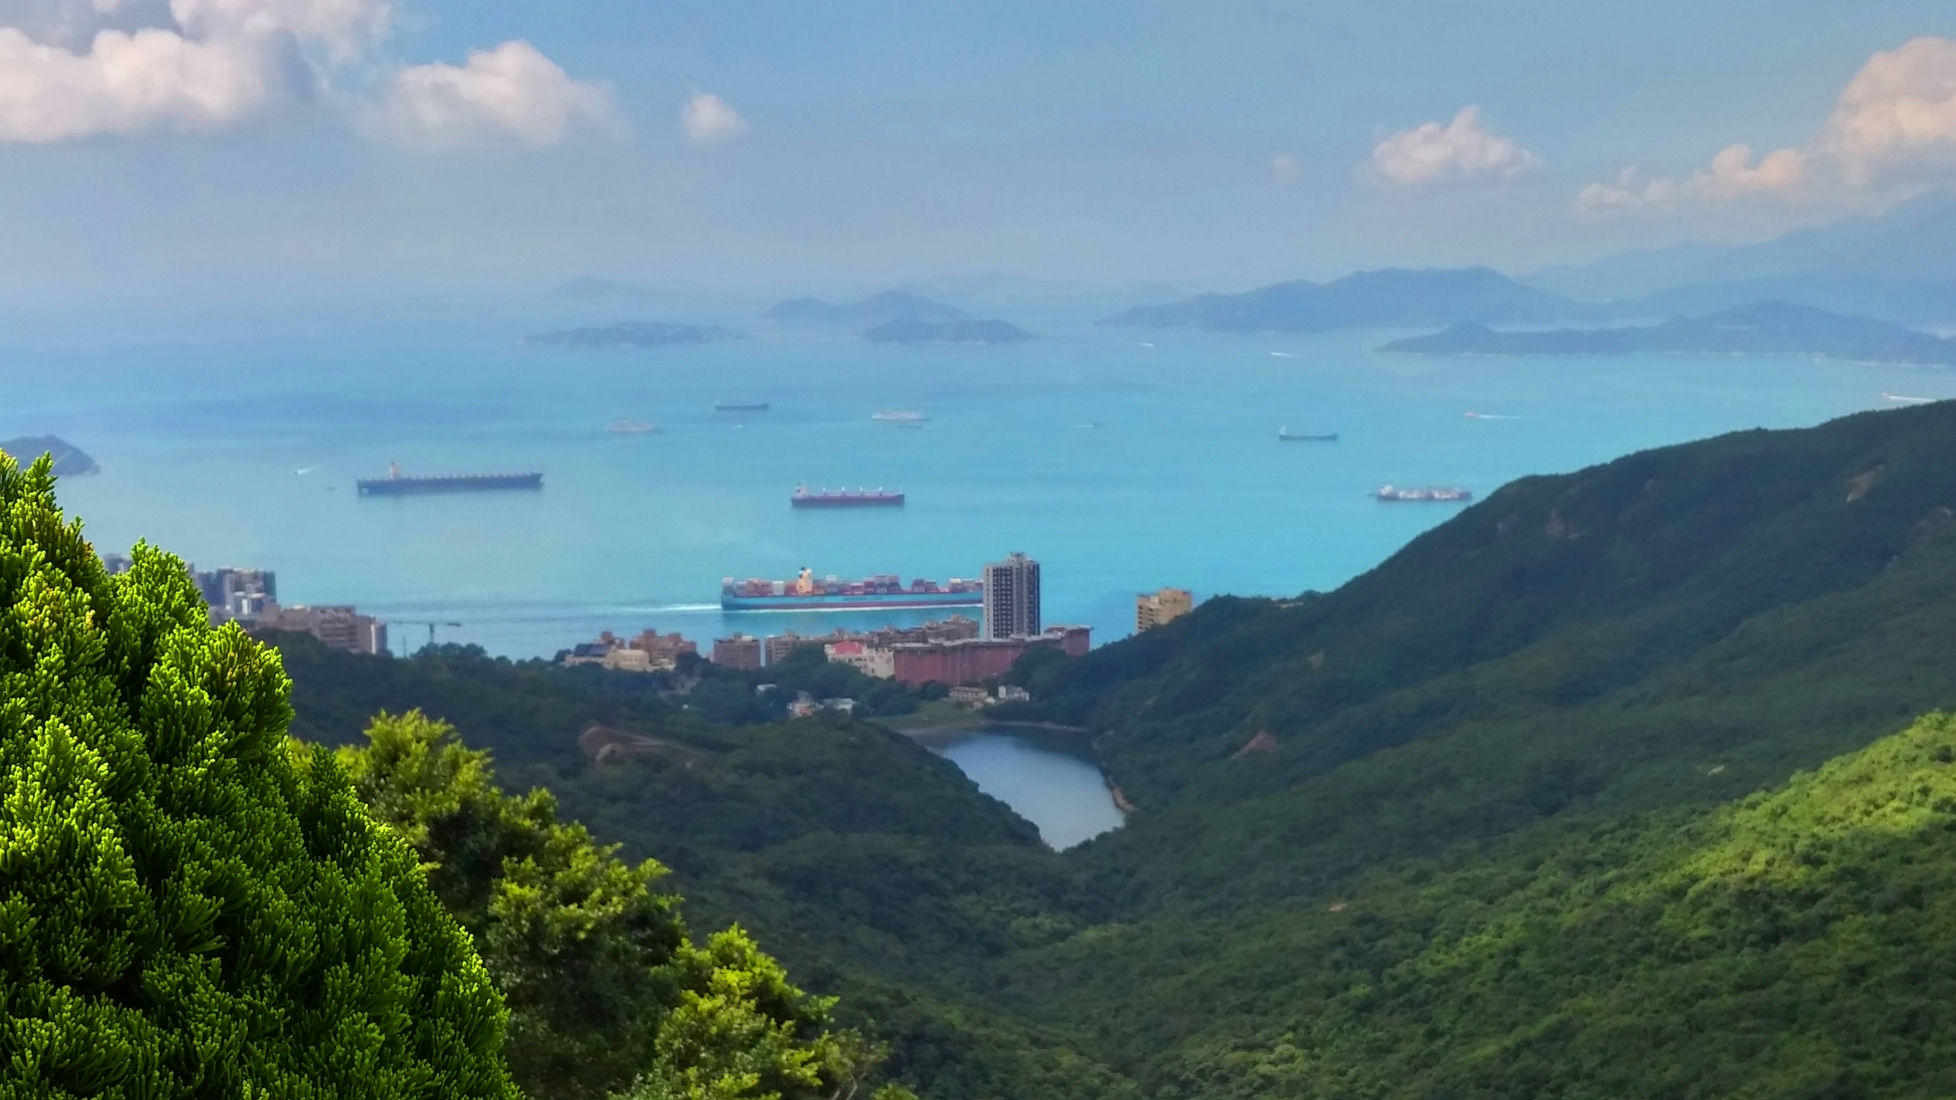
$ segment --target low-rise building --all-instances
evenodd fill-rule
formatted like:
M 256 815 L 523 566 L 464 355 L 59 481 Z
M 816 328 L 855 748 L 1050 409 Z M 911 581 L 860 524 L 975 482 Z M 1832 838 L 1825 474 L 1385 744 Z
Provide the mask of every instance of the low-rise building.
M 853 640 L 852 636 L 840 630 L 829 635 L 801 636 L 791 631 L 768 637 L 765 641 L 765 660 L 768 665 L 774 665 L 786 660 L 795 652 L 808 648 L 822 648 L 832 643 Z
M 848 664 L 869 677 L 885 679 L 894 678 L 894 656 L 890 647 L 869 645 L 861 641 L 849 640 L 829 643 L 825 647 L 826 658 L 832 663 Z
M 759 638 L 745 634 L 737 634 L 729 638 L 714 640 L 710 658 L 713 663 L 727 668 L 744 671 L 753 671 L 762 668 L 763 647 Z
M 974 708 L 988 705 L 994 701 L 991 695 L 985 688 L 978 686 L 962 685 L 951 688 L 948 697 L 953 703 Z
M 1028 650 L 1037 646 L 1057 646 L 1070 657 L 1082 656 L 1090 649 L 1090 628 L 1083 626 L 1059 626 L 1050 628 L 1035 636 L 1003 639 L 972 639 L 953 642 L 897 645 L 892 647 L 894 679 L 911 687 L 934 681 L 954 686 L 976 683 L 1001 676 Z
M 303 606 L 283 607 L 271 602 L 256 618 L 240 621 L 259 629 L 310 634 L 328 647 L 358 654 L 381 655 L 389 652 L 385 623 L 372 616 L 359 614 L 352 605 Z
M 601 641 L 577 644 L 570 649 L 558 652 L 557 662 L 567 667 L 583 665 L 602 665 L 613 647 L 608 643 Z
M 1166 587 L 1152 593 L 1140 594 L 1136 599 L 1136 631 L 1142 632 L 1165 624 L 1188 613 L 1193 608 L 1193 598 L 1190 590 Z
M 651 629 L 647 629 L 625 644 L 628 648 L 645 653 L 654 666 L 671 667 L 681 656 L 698 653 L 698 645 L 675 632 L 662 635 Z

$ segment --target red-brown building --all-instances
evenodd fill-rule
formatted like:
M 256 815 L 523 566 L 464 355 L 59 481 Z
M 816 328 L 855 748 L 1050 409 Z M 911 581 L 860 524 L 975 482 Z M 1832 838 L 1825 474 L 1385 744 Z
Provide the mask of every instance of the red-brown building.
M 914 686 L 934 681 L 954 686 L 975 683 L 1003 675 L 1027 650 L 1036 646 L 1058 646 L 1070 657 L 1083 656 L 1090 647 L 1090 628 L 1082 626 L 1050 628 L 1038 636 L 1006 639 L 974 639 L 934 643 L 902 644 L 892 647 L 895 680 Z

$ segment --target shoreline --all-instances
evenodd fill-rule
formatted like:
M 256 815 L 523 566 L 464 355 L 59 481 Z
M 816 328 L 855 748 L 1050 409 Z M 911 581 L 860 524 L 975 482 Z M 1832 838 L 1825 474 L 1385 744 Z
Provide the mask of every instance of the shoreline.
M 895 732 L 908 736 L 937 732 L 990 727 L 1025 730 L 1048 733 L 1087 736 L 1092 734 L 1091 728 L 1044 722 L 991 719 L 978 714 L 970 717 L 944 721 L 929 721 L 905 723 L 895 720 L 881 722 Z

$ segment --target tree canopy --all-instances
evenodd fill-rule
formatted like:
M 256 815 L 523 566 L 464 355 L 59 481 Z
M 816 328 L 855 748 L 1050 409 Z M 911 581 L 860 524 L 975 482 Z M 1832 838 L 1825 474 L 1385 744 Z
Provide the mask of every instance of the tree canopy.
M 517 1082 L 531 1096 L 580 1100 L 627 1089 L 632 1100 L 813 1100 L 852 1093 L 881 1061 L 881 1052 L 852 1032 L 830 1026 L 833 999 L 808 995 L 788 982 L 785 970 L 736 926 L 695 945 L 677 912 L 677 899 L 656 890 L 667 871 L 652 859 L 629 865 L 579 824 L 557 821 L 555 797 L 546 789 L 507 795 L 496 784 L 488 752 L 465 747 L 452 727 L 417 712 L 378 716 L 367 728 L 367 744 L 343 746 L 337 756 L 364 800 L 415 845 L 436 894 L 474 935 L 490 973 L 510 1000 L 509 1063 Z
M 0 454 L 0 1060 L 0 1096 L 507 1097 L 514 1091 L 501 1057 L 507 1013 L 467 934 L 436 900 L 403 839 L 371 817 L 328 752 L 295 747 L 287 738 L 289 688 L 277 656 L 233 627 L 210 627 L 203 602 L 178 558 L 138 545 L 129 572 L 110 578 L 75 524 L 63 522 L 46 458 L 24 471 Z

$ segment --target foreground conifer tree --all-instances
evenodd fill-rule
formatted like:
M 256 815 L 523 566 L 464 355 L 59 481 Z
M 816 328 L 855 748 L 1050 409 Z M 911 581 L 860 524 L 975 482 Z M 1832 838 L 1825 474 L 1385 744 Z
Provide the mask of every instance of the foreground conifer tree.
M 201 598 L 177 558 L 138 546 L 130 572 L 110 578 L 75 524 L 63 524 L 46 459 L 23 471 L 0 453 L 0 1097 L 506 1097 L 515 1094 L 501 1059 L 506 1013 L 468 937 L 433 896 L 407 843 L 371 818 L 325 750 L 298 751 L 288 740 L 288 684 L 275 655 L 234 628 L 212 629 Z

